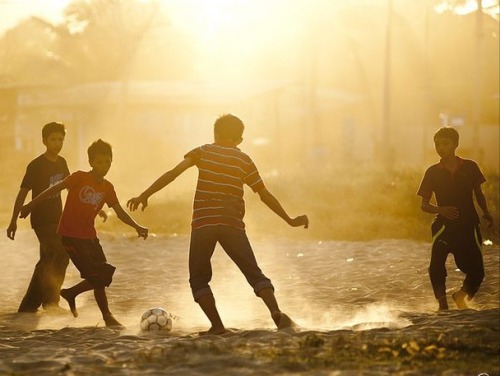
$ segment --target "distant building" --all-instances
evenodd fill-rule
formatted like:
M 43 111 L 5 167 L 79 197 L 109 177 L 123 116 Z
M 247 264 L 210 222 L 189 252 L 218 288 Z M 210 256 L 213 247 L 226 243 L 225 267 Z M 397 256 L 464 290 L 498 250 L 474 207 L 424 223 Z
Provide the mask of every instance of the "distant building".
M 17 153 L 24 153 L 30 158 L 43 151 L 40 126 L 50 121 L 62 121 L 67 125 L 68 135 L 63 153 L 74 168 L 87 168 L 86 150 L 89 143 L 98 138 L 108 139 L 123 154 L 122 159 L 130 168 L 140 168 L 145 161 L 178 160 L 190 148 L 212 140 L 212 125 L 216 117 L 224 113 L 236 113 L 246 124 L 244 149 L 250 151 L 256 158 L 263 171 L 277 171 L 296 168 L 306 165 L 310 167 L 337 168 L 347 165 L 380 161 L 381 150 L 387 146 L 381 138 L 378 113 L 374 112 L 376 107 L 363 95 L 324 87 L 310 88 L 291 82 L 272 81 L 223 83 L 190 81 L 134 81 L 130 82 L 98 82 L 69 87 L 35 86 L 0 86 L 0 109 L 1 145 Z M 435 126 L 418 126 L 419 121 L 410 121 L 406 124 L 393 125 L 391 132 L 396 165 L 420 168 L 435 158 L 431 135 L 440 124 L 437 115 Z M 483 160 L 489 168 L 498 171 L 499 139 L 499 125 L 483 125 L 479 131 Z M 467 155 L 472 148 L 468 119 L 456 114 L 444 114 L 461 132 L 461 151 Z

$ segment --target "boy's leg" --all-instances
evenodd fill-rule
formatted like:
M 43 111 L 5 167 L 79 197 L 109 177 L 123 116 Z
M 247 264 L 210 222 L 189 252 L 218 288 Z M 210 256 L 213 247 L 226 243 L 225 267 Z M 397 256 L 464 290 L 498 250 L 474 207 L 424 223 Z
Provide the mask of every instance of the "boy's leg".
M 277 301 L 275 297 L 274 290 L 271 288 L 264 288 L 258 292 L 258 296 L 262 299 L 269 310 L 272 318 L 278 328 L 278 329 L 282 329 L 296 326 L 296 324 L 284 313 L 280 311 Z
M 465 299 L 467 296 L 466 290 L 465 292 L 463 289 L 463 287 L 457 291 L 453 292 L 452 295 L 453 300 L 459 309 L 467 309 L 468 307 L 465 301 Z
M 481 236 L 478 228 L 468 234 L 468 237 L 460 242 L 460 246 L 457 245 L 457 251 L 454 253 L 455 261 L 459 269 L 466 274 L 462 287 L 457 291 L 452 294 L 452 296 L 459 309 L 464 309 L 469 308 L 465 302 L 465 298 L 472 299 L 478 290 L 484 278 L 484 268 L 481 245 Z
M 86 280 L 84 280 L 70 288 L 61 290 L 60 295 L 67 301 L 71 311 L 74 317 L 78 317 L 78 313 L 76 308 L 76 304 L 75 300 L 78 295 L 84 292 L 94 289 L 94 287 Z
M 18 311 L 20 313 L 36 313 L 41 304 L 42 300 L 41 296 L 42 293 L 40 284 L 38 282 L 39 278 L 38 277 L 39 272 L 36 265 L 30 283 L 22 300 L 19 306 Z
M 45 265 L 45 259 L 44 261 L 45 254 L 44 247 L 40 241 L 39 252 L 40 258 L 35 267 L 29 284 L 25 294 L 22 300 L 18 309 L 18 312 L 23 313 L 32 313 L 37 312 L 38 307 L 42 304 L 43 288 L 43 269 Z
M 105 290 L 105 287 L 98 287 L 94 289 L 94 296 L 102 315 L 105 322 L 106 326 L 122 326 L 122 324 L 117 321 L 112 314 L 109 309 L 108 302 Z
M 446 261 L 448 254 L 448 244 L 446 240 L 442 239 L 442 232 L 438 233 L 433 238 L 431 257 L 429 268 L 429 275 L 435 297 L 438 301 L 439 305 L 439 310 L 444 310 L 448 309 L 448 305 L 446 297 L 446 279 L 447 275 L 446 268 Z M 433 234 L 435 230 L 433 227 Z
M 109 311 L 107 307 L 107 299 L 103 288 L 110 285 L 112 281 L 112 277 L 116 268 L 106 262 L 104 253 L 98 239 L 79 239 L 63 237 L 62 242 L 67 253 L 75 266 L 80 272 L 81 276 L 84 280 L 72 288 L 61 290 L 61 296 L 67 300 L 73 314 L 76 318 L 77 314 L 75 300 L 76 296 L 85 291 L 94 290 L 94 295 L 103 315 L 108 315 Z M 110 324 L 112 325 L 120 325 L 119 324 Z
M 197 229 L 192 231 L 190 240 L 189 259 L 189 282 L 194 296 L 196 292 L 200 291 L 203 293 L 211 293 L 209 283 L 211 281 L 212 275 L 211 258 L 214 252 L 217 241 L 216 227 L 204 227 L 206 228 Z
M 215 304 L 215 300 L 212 294 L 201 295 L 197 300 L 197 302 L 200 306 L 207 317 L 211 323 L 211 327 L 206 334 L 222 334 L 226 332 L 226 330 L 223 324 Z
M 203 311 L 211 323 L 211 329 L 206 333 L 213 334 L 220 334 L 226 331 L 216 307 L 214 298 L 209 285 L 212 275 L 211 260 L 217 241 L 217 230 L 214 226 L 209 228 L 205 228 L 193 230 L 191 234 L 189 257 L 189 283 L 195 300 Z
M 269 278 L 266 277 L 258 266 L 254 253 L 245 231 L 225 226 L 221 226 L 220 233 L 219 242 L 224 250 L 241 271 L 243 273 L 249 284 L 253 287 L 255 292 L 265 288 L 274 288 Z
M 42 277 L 42 304 L 44 308 L 58 307 L 60 295 L 60 290 L 64 280 L 67 266 L 69 262 L 69 258 L 61 242 L 60 238 L 56 233 L 57 224 L 44 226 L 36 230 L 38 238 L 43 245 L 45 256 L 45 268 L 43 269 L 44 273 Z
M 221 230 L 222 235 L 219 240 L 220 243 L 228 255 L 240 269 L 249 283 L 254 289 L 256 295 L 262 298 L 270 312 L 273 320 L 280 330 L 282 328 L 294 326 L 293 321 L 285 314 L 280 311 L 274 292 L 274 288 L 271 282 L 262 272 L 258 265 L 254 254 L 245 231 L 235 229 L 226 227 Z

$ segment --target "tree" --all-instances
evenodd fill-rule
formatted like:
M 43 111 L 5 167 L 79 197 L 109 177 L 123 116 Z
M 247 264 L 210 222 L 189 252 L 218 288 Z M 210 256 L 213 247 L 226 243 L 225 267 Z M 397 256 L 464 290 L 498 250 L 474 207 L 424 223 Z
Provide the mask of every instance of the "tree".
M 33 17 L 23 21 L 10 30 L 6 32 L 0 40 L 0 83 L 5 84 L 25 84 L 57 82 L 61 69 L 64 69 L 64 63 L 59 55 L 55 52 L 57 43 L 57 37 L 51 25 L 47 26 L 46 22 L 36 17 Z
M 152 27 L 155 17 L 158 13 L 157 4 L 153 2 L 143 3 L 133 0 L 77 0 L 69 4 L 65 11 L 66 28 L 59 33 L 60 39 L 59 49 L 75 72 L 79 73 L 78 81 L 118 80 L 126 76 L 129 68 L 148 33 Z
M 34 17 L 19 24 L 4 34 L 0 41 L 0 83 L 15 83 L 28 82 L 32 84 L 46 83 L 67 85 L 87 82 L 135 79 L 167 79 L 187 77 L 192 71 L 194 51 L 191 43 L 180 33 L 169 28 L 168 19 L 156 1 L 143 2 L 138 0 L 74 0 L 65 10 L 64 23 L 54 24 L 43 19 Z

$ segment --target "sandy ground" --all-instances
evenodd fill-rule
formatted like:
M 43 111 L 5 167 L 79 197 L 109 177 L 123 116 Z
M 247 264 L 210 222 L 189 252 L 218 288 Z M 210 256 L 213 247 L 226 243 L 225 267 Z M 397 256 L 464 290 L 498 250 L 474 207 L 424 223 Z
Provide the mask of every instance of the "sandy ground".
M 19 232 L 14 243 L 5 237 L 0 242 L 3 259 L 0 268 L 0 375 L 314 375 L 500 375 L 499 245 L 484 246 L 486 278 L 480 291 L 467 310 L 455 310 L 450 297 L 450 311 L 438 313 L 427 275 L 429 244 L 404 240 L 383 240 L 367 242 L 299 241 L 275 238 L 260 238 L 252 243 L 262 269 L 273 280 L 280 305 L 301 327 L 296 330 L 277 331 L 260 299 L 256 298 L 239 271 L 220 248 L 216 251 L 212 286 L 222 318 L 231 332 L 221 336 L 200 336 L 197 332 L 208 329 L 208 322 L 192 299 L 188 284 L 187 265 L 188 237 L 152 236 L 145 241 L 136 238 L 130 233 L 101 233 L 101 240 L 109 261 L 117 267 L 113 284 L 108 290 L 111 310 L 127 328 L 121 331 L 105 328 L 90 292 L 77 299 L 80 316 L 74 319 L 67 310 L 57 313 L 15 314 L 37 260 L 37 242 L 33 233 L 26 229 Z M 158 305 L 175 315 L 172 333 L 145 333 L 140 331 L 139 319 L 143 311 Z M 451 256 L 448 260 L 448 287 L 451 292 L 460 286 L 463 274 L 456 269 Z M 70 263 L 65 283 L 68 287 L 79 280 L 78 274 Z

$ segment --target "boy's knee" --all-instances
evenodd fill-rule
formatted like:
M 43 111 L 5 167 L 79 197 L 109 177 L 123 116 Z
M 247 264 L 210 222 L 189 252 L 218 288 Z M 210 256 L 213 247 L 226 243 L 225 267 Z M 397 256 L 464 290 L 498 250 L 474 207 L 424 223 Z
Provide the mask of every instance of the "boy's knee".
M 483 281 L 485 276 L 484 270 L 482 270 L 470 275 L 470 279 L 473 285 L 479 287 Z
M 255 295 L 259 297 L 262 295 L 260 294 L 264 292 L 267 290 L 271 290 L 271 291 L 273 294 L 275 290 L 273 285 L 272 285 L 271 281 L 267 280 L 259 282 L 253 286 Z
M 431 276 L 439 277 L 443 277 L 446 278 L 447 276 L 446 266 L 436 263 L 431 263 L 428 268 L 428 271 Z
M 86 275 L 81 276 L 88 281 L 94 288 L 100 288 L 109 287 L 112 281 L 113 275 L 116 269 L 115 267 L 107 263 L 102 263 L 104 264 L 94 266 L 94 270 Z
M 485 274 L 484 270 L 482 268 L 478 273 L 477 278 L 480 283 L 484 280 Z
M 196 303 L 197 302 L 198 302 L 200 298 L 207 295 L 212 295 L 213 297 L 213 294 L 210 287 L 205 287 L 200 289 L 194 290 L 192 291 L 193 297 Z

